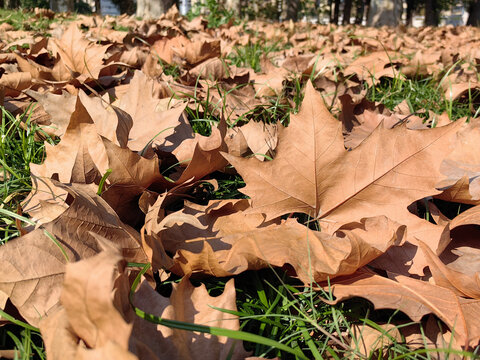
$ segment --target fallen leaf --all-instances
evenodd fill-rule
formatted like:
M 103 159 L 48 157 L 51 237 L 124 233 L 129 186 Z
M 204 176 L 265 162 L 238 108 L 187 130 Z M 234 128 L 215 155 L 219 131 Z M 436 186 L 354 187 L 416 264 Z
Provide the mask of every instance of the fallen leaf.
M 373 216 L 384 215 L 396 222 L 407 225 L 409 229 L 409 236 L 414 236 L 424 241 L 435 251 L 441 251 L 448 243 L 449 239 L 444 227 L 433 225 L 410 213 L 407 208 L 413 201 L 439 193 L 435 186 L 441 176 L 439 169 L 443 156 L 450 152 L 455 132 L 461 123 L 425 130 L 408 130 L 404 125 L 387 130 L 382 124 L 353 151 L 345 151 L 340 123 L 327 110 L 320 96 L 309 83 L 303 104 L 298 115 L 293 115 L 288 128 L 280 130 L 276 156 L 273 161 L 258 163 L 256 159 L 245 159 L 223 154 L 236 169 L 248 185 L 240 191 L 251 197 L 253 211 L 265 213 L 268 220 L 290 212 L 301 212 L 319 219 L 323 230 L 331 233 L 345 222 L 360 218 L 366 214 Z M 417 261 L 411 271 L 423 273 L 424 261 Z M 418 176 L 418 167 L 423 168 L 422 177 Z M 415 257 L 415 250 L 407 256 Z M 284 181 L 292 178 L 296 181 Z
M 78 28 L 76 23 L 72 23 L 63 34 L 62 38 L 58 40 L 53 40 L 56 46 L 55 49 L 59 54 L 64 65 L 71 73 L 71 77 L 78 77 L 79 75 L 83 75 L 87 78 L 98 79 L 100 72 L 104 66 L 103 61 L 106 52 L 110 45 L 97 45 L 86 40 L 81 32 Z
M 134 305 L 146 312 L 162 318 L 215 327 L 220 327 L 232 330 L 239 330 L 239 321 L 237 316 L 228 314 L 215 309 L 213 307 L 236 311 L 234 279 L 227 282 L 222 295 L 213 298 L 209 295 L 204 285 L 193 287 L 187 276 L 178 284 L 174 284 L 170 299 L 164 298 L 154 291 L 148 283 L 143 282 L 134 297 Z M 184 331 L 150 323 L 141 319 L 137 319 L 134 324 L 133 330 L 144 342 L 153 353 L 158 354 L 158 359 L 170 359 L 174 358 L 193 359 L 201 353 L 203 358 L 210 359 L 221 359 L 228 356 L 233 359 L 243 359 L 249 355 L 243 348 L 242 343 L 223 336 L 215 337 L 209 334 Z
M 130 131 L 129 136 L 128 146 L 131 150 L 139 152 L 145 152 L 150 148 L 157 149 L 167 152 L 171 152 L 184 139 L 193 137 L 192 130 L 183 113 L 186 105 L 162 112 L 157 112 L 156 108 L 160 100 L 153 97 L 153 81 L 147 79 L 143 73 L 136 71 L 127 93 L 123 95 L 119 102 L 118 107 L 128 113 L 131 117 L 133 121 L 133 125 Z
M 394 276 L 395 280 L 384 278 L 366 269 L 362 269 L 354 275 L 341 280 L 336 280 L 331 288 L 336 300 L 326 302 L 333 304 L 355 296 L 366 298 L 373 303 L 376 309 L 396 309 L 402 311 L 414 321 L 420 321 L 423 316 L 432 313 L 439 317 L 448 327 L 452 331 L 454 331 L 454 336 L 460 345 L 465 347 L 474 346 L 480 340 L 480 327 L 475 320 L 475 315 L 480 309 L 480 301 L 465 299 L 456 295 L 450 290 L 419 280 L 402 276 Z
M 379 353 L 381 357 L 384 351 L 384 349 L 391 345 L 396 341 L 401 342 L 402 340 L 401 335 L 397 327 L 392 324 L 377 324 L 379 328 L 375 328 L 362 324 L 354 324 L 350 327 L 350 331 L 352 338 L 350 341 L 350 347 L 354 349 L 367 358 L 373 353 Z
M 42 316 L 50 314 L 57 309 L 66 264 L 93 256 L 100 251 L 97 241 L 90 233 L 95 233 L 118 245 L 122 250 L 125 257 L 133 262 L 142 262 L 146 260 L 144 253 L 140 246 L 140 238 L 138 232 L 121 222 L 118 217 L 105 201 L 95 195 L 90 195 L 78 186 L 61 186 L 73 197 L 73 201 L 63 213 L 54 220 L 20 238 L 10 241 L 3 247 L 0 253 L 1 275 L 0 290 L 6 293 L 22 315 L 30 323 L 36 325 Z M 54 236 L 55 240 L 50 238 L 44 229 Z M 42 253 L 40 263 L 38 255 Z
M 248 270 L 257 270 L 271 265 L 281 267 L 289 263 L 303 283 L 319 282 L 331 278 L 352 273 L 386 251 L 389 247 L 402 241 L 404 229 L 385 218 L 364 219 L 359 223 L 346 224 L 333 235 L 311 230 L 292 219 L 280 224 L 265 223 L 262 214 L 247 214 L 248 206 L 245 200 L 239 201 L 219 201 L 210 203 L 206 208 L 192 205 L 186 207 L 185 214 L 196 215 L 202 226 L 196 225 L 193 219 L 186 221 L 175 213 L 167 216 L 160 224 L 146 215 L 151 223 L 147 229 L 147 234 L 155 236 L 154 242 L 160 241 L 160 246 L 153 247 L 153 262 L 158 264 L 165 260 L 164 249 L 174 254 L 172 271 L 179 274 L 185 274 L 201 272 L 217 276 L 229 276 Z M 177 224 L 164 225 L 171 216 Z

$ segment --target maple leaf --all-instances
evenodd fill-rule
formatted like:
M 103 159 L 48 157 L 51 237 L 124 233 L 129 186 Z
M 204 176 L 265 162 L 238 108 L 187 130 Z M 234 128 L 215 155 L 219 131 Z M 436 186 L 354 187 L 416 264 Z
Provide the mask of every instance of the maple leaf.
M 236 168 L 247 184 L 241 191 L 252 198 L 252 210 L 265 213 L 268 220 L 291 212 L 302 212 L 320 220 L 323 229 L 331 233 L 343 223 L 358 220 L 366 215 L 373 216 L 383 215 L 409 228 L 409 236 L 414 236 L 426 242 L 435 251 L 442 251 L 449 239 L 444 227 L 431 224 L 410 213 L 407 208 L 413 201 L 441 193 L 434 187 L 441 177 L 439 170 L 442 160 L 451 150 L 454 135 L 461 123 L 457 122 L 443 127 L 425 130 L 409 130 L 403 125 L 387 130 L 382 123 L 355 150 L 347 151 L 344 146 L 341 123 L 334 118 L 325 107 L 321 96 L 308 82 L 305 97 L 299 113 L 292 116 L 289 127 L 280 130 L 276 156 L 273 161 L 260 163 L 255 159 L 246 159 L 224 154 L 227 160 Z M 414 270 L 421 273 L 424 263 L 419 262 Z
M 454 333 L 455 338 L 459 345 L 467 347 L 476 344 L 480 338 L 480 327 L 474 315 L 480 311 L 480 300 L 465 299 L 456 295 L 454 291 L 433 285 L 427 282 L 393 274 L 394 280 L 385 278 L 365 269 L 361 269 L 356 274 L 341 280 L 336 280 L 335 284 L 331 286 L 332 292 L 336 299 L 336 301 L 326 301 L 331 304 L 335 304 L 345 299 L 357 296 L 365 298 L 372 302 L 376 309 L 397 309 L 405 313 L 414 321 L 420 321 L 424 315 L 432 313 L 439 317 Z
M 359 268 L 385 252 L 389 247 L 402 241 L 404 228 L 393 223 L 384 217 L 364 219 L 359 223 L 346 224 L 333 235 L 311 230 L 292 219 L 280 224 L 264 222 L 264 216 L 260 214 L 248 214 L 248 202 L 244 200 L 234 201 L 212 201 L 205 207 L 188 203 L 183 211 L 168 215 L 159 224 L 147 214 L 146 233 L 154 236 L 152 250 L 154 263 L 166 265 L 164 249 L 174 254 L 172 271 L 179 274 L 185 274 L 201 272 L 218 276 L 229 276 L 248 270 L 257 270 L 272 265 L 281 267 L 287 264 L 291 265 L 300 279 L 307 284 L 313 281 L 323 281 L 329 278 L 353 273 Z
M 103 58 L 107 49 L 112 45 L 97 45 L 85 39 L 82 33 L 78 28 L 76 23 L 72 23 L 64 33 L 61 39 L 53 41 L 56 45 L 55 50 L 59 53 L 61 60 L 66 68 L 70 71 L 72 77 L 77 77 L 82 74 L 87 79 L 91 78 L 98 79 L 100 72 L 104 66 L 103 63 Z
M 69 262 L 93 256 L 100 251 L 97 240 L 90 233 L 95 233 L 118 245 L 122 250 L 126 258 L 132 261 L 141 262 L 146 260 L 144 253 L 140 246 L 139 234 L 127 225 L 122 223 L 118 217 L 105 201 L 98 196 L 90 194 L 78 185 L 67 186 L 61 185 L 73 198 L 73 202 L 69 206 L 62 214 L 52 221 L 20 238 L 8 242 L 2 249 L 0 253 L 0 271 L 1 275 L 0 290 L 9 295 L 11 301 L 18 309 L 24 318 L 32 324 L 37 324 L 40 318 L 54 310 L 58 304 L 65 266 Z M 55 242 L 45 233 L 44 229 L 55 237 Z
M 153 81 L 148 79 L 142 72 L 136 71 L 128 90 L 121 98 L 118 106 L 132 117 L 133 121 L 133 125 L 130 131 L 129 136 L 128 147 L 134 151 L 141 151 L 145 152 L 150 148 L 159 148 L 163 151 L 171 151 L 185 139 L 193 137 L 193 132 L 183 113 L 185 106 L 182 106 L 165 111 L 156 111 L 161 101 L 153 96 Z
M 150 359 L 195 358 L 200 352 L 205 359 L 217 359 L 229 356 L 233 359 L 244 359 L 248 354 L 239 343 L 232 339 L 174 329 L 151 323 L 137 316 L 129 303 L 130 283 L 125 260 L 114 246 L 100 240 L 103 245 L 104 251 L 92 257 L 67 266 L 61 300 L 63 308 L 42 320 L 40 328 L 46 339 L 47 355 L 53 359 L 63 359 L 64 354 L 76 354 L 80 359 L 99 358 L 103 354 L 109 359 L 129 360 L 146 357 Z M 186 277 L 178 284 L 174 284 L 170 298 L 161 297 L 145 280 L 140 286 L 133 299 L 133 304 L 148 313 L 162 318 L 235 330 L 239 329 L 238 317 L 212 309 L 216 307 L 236 311 L 236 299 L 233 279 L 228 282 L 222 295 L 211 298 L 204 285 L 195 288 Z M 230 353 L 233 345 L 235 349 Z M 99 278 L 98 274 L 105 275 Z

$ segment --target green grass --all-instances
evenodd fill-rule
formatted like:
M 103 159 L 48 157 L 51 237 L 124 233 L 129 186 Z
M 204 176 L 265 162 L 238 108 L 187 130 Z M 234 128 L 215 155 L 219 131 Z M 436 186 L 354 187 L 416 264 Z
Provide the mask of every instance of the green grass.
M 44 35 L 48 35 L 45 33 L 49 28 L 50 24 L 59 20 L 54 19 L 49 19 L 45 17 L 35 18 L 33 13 L 28 11 L 16 10 L 10 10 L 0 9 L 0 23 L 7 23 L 13 26 L 14 30 L 20 30 L 33 31 Z
M 0 175 L 2 179 L 0 193 L 0 210 L 16 212 L 21 202 L 31 189 L 30 170 L 30 163 L 41 163 L 45 158 L 44 142 L 36 139 L 35 134 L 40 131 L 36 125 L 30 122 L 33 107 L 16 117 L 4 109 L 4 107 L 0 107 L 2 118 L 0 130 L 1 141 L 0 146 Z M 23 327 L 21 323 L 0 327 L 0 348 L 9 349 L 16 348 L 20 353 L 19 359 L 29 359 L 33 357 L 41 359 L 45 358 L 41 337 L 38 331 Z M 21 234 L 14 218 L 0 213 L 0 245 Z M 49 141 L 54 143 L 46 134 L 42 133 Z
M 464 98 L 453 100 L 449 99 L 444 96 L 444 92 L 438 81 L 432 78 L 418 79 L 382 78 L 379 84 L 368 89 L 367 99 L 377 101 L 383 104 L 392 111 L 401 102 L 405 100 L 409 106 L 410 110 L 419 116 L 427 119 L 429 115 L 428 110 L 432 111 L 437 114 L 441 114 L 446 112 L 451 120 L 456 120 L 463 117 L 472 117 L 474 114 L 474 109 L 478 107 L 480 98 L 477 92 L 471 92 Z
M 240 316 L 241 330 L 283 344 L 310 359 L 332 358 L 341 359 L 361 359 L 358 341 L 349 342 L 351 324 L 365 324 L 372 327 L 378 327 L 377 323 L 410 323 L 405 315 L 392 311 L 374 311 L 371 304 L 364 300 L 356 299 L 333 306 L 323 303 L 322 298 L 331 298 L 331 293 L 315 291 L 289 276 L 287 268 L 245 272 L 235 277 L 237 296 L 237 311 L 231 313 Z M 3 177 L 0 208 L 14 212 L 31 188 L 29 163 L 42 163 L 45 155 L 43 141 L 36 141 L 35 134 L 40 130 L 29 121 L 31 112 L 27 111 L 16 118 L 2 108 L 2 116 L 0 154 L 0 173 Z M 398 79 L 384 79 L 377 85 L 368 90 L 368 98 L 382 103 L 392 110 L 401 101 L 406 100 L 412 111 L 431 110 L 439 114 L 446 111 L 453 120 L 465 116 L 472 116 L 478 101 L 476 94 L 469 94 L 466 99 L 451 101 L 445 99 L 437 79 Z M 291 113 L 298 112 L 307 78 L 296 77 L 286 80 L 282 95 L 268 99 L 268 104 L 256 108 L 244 114 L 235 124 L 251 121 L 278 122 L 288 125 Z M 45 358 L 40 333 L 18 324 L 0 328 L 0 349 L 17 348 L 20 359 Z M 195 95 L 189 99 L 195 105 L 187 108 L 188 118 L 195 132 L 208 136 L 211 132 L 211 125 L 219 121 L 220 105 L 210 102 L 208 91 L 205 99 L 200 99 Z M 259 72 L 261 59 L 282 47 L 278 44 L 268 44 L 257 42 L 235 48 L 227 58 L 232 64 L 251 68 Z M 217 191 L 209 188 L 206 194 L 200 194 L 195 201 L 203 202 L 213 199 L 229 199 L 246 197 L 238 190 L 245 185 L 241 177 L 233 174 L 216 173 L 211 176 L 217 180 L 219 185 Z M 392 339 L 392 344 L 381 353 L 371 353 L 366 359 L 431 359 L 430 354 L 422 349 L 413 352 L 403 342 Z M 278 357 L 282 359 L 294 359 L 298 357 L 257 337 L 245 342 L 245 347 L 255 356 Z M 0 242 L 4 243 L 19 235 L 19 231 L 13 218 L 0 214 Z M 211 295 L 221 294 L 228 279 L 218 278 L 208 278 L 203 280 Z M 7 20 L 15 27 L 21 29 L 20 23 L 30 15 L 0 11 L 0 19 L 9 16 Z M 167 75 L 178 78 L 180 69 L 162 64 Z M 188 329 L 195 330 L 195 325 L 182 324 Z M 148 321 L 162 321 L 157 318 L 146 316 Z M 473 354 L 464 353 L 467 358 L 475 358 Z M 39 23 L 39 29 L 45 29 L 45 23 Z M 225 98 L 229 96 L 228 92 L 220 92 Z M 447 349 L 445 353 L 456 353 Z M 168 287 L 167 281 L 162 287 Z
M 30 122 L 33 106 L 29 109 L 16 117 L 0 106 L 1 118 L 0 135 L 2 140 L 0 144 L 0 176 L 3 180 L 0 190 L 0 197 L 1 199 L 0 208 L 16 212 L 19 205 L 31 189 L 30 170 L 30 163 L 41 164 L 45 157 L 44 142 L 36 138 L 36 133 L 41 135 L 53 144 L 53 140 L 36 126 L 36 124 Z M 6 217 L 0 217 L 0 228 L 1 242 L 5 242 L 14 237 L 19 236 L 19 231 L 16 226 L 14 220 Z
M 268 59 L 268 55 L 273 52 L 279 51 L 284 48 L 280 44 L 276 42 L 272 43 L 268 43 L 265 41 L 259 41 L 254 42 L 250 42 L 243 46 L 235 46 L 232 52 L 227 57 L 231 62 L 231 64 L 241 67 L 247 67 L 252 69 L 256 72 L 261 72 L 261 61 L 263 57 Z

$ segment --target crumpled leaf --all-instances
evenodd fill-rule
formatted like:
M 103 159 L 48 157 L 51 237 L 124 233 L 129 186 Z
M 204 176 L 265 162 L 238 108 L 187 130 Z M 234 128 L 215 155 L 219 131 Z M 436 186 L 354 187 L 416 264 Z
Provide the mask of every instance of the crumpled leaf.
M 155 156 L 148 160 L 127 148 L 121 148 L 116 145 L 107 139 L 102 137 L 103 142 L 108 160 L 108 166 L 112 171 L 107 180 L 107 186 L 106 190 L 102 192 L 102 196 L 123 220 L 129 223 L 135 223 L 140 212 L 137 205 L 138 196 L 145 191 L 148 187 L 153 186 L 160 192 L 169 188 L 173 185 L 163 177 L 160 172 L 159 159 Z
M 213 201 L 206 207 L 190 205 L 185 208 L 185 214 L 195 215 L 204 227 L 198 227 L 193 220 L 186 221 L 182 218 L 177 219 L 178 225 L 163 225 L 169 217 L 176 217 L 178 213 L 174 213 L 166 217 L 159 226 L 148 226 L 147 235 L 155 235 L 154 241 L 161 241 L 161 247 L 153 247 L 153 263 L 161 263 L 164 256 L 163 249 L 174 254 L 172 271 L 179 274 L 187 274 L 200 272 L 217 276 L 229 276 L 248 270 L 257 270 L 271 265 L 281 267 L 289 263 L 299 278 L 306 283 L 323 281 L 329 278 L 350 274 L 385 252 L 389 247 L 402 241 L 404 229 L 383 217 L 368 219 L 364 219 L 359 223 L 346 224 L 333 235 L 311 230 L 292 219 L 280 224 L 265 223 L 262 214 L 248 214 L 248 204 L 245 199 L 238 201 Z M 203 229 L 208 225 L 208 230 Z
M 227 146 L 224 140 L 226 129 L 226 124 L 222 120 L 217 127 L 212 127 L 210 136 L 203 136 L 196 133 L 194 138 L 185 140 L 177 148 L 173 153 L 177 156 L 180 163 L 186 167 L 179 177 L 175 179 L 175 184 L 181 184 L 189 181 L 196 181 L 213 172 L 224 168 L 228 163 L 222 155 L 221 151 L 227 151 Z
M 204 285 L 194 287 L 186 276 L 179 284 L 173 284 L 172 294 L 169 299 L 162 297 L 147 283 L 143 281 L 135 295 L 133 304 L 146 312 L 167 319 L 188 322 L 202 325 L 220 327 L 235 330 L 239 329 L 238 317 L 217 310 L 212 307 L 236 311 L 234 279 L 228 281 L 221 296 L 213 297 L 209 295 Z M 175 358 L 194 359 L 200 354 L 207 359 L 221 359 L 227 357 L 231 350 L 231 359 L 244 359 L 249 355 L 243 348 L 242 343 L 225 337 L 214 337 L 209 334 L 183 331 L 149 323 L 138 318 L 134 324 L 133 331 L 159 359 L 171 359 Z
M 231 359 L 244 359 L 247 355 L 241 343 L 224 337 L 215 338 L 208 334 L 201 334 L 169 328 L 151 323 L 135 315 L 129 303 L 130 283 L 125 261 L 116 249 L 105 242 L 104 251 L 93 257 L 68 266 L 61 298 L 63 308 L 52 316 L 42 320 L 41 329 L 46 339 L 48 358 L 61 359 L 66 352 L 76 359 L 100 359 L 103 354 L 108 359 L 130 360 L 140 358 L 156 359 L 195 358 L 199 352 L 207 359 L 216 359 L 226 357 L 235 344 L 235 348 L 231 354 Z M 170 298 L 161 297 L 145 280 L 134 296 L 134 304 L 142 310 L 162 318 L 238 330 L 239 326 L 238 317 L 215 310 L 211 306 L 236 311 L 234 280 L 228 282 L 222 295 L 215 297 L 210 297 L 205 287 L 194 288 L 187 277 L 178 284 L 174 284 Z M 98 279 L 98 273 L 106 274 Z
M 147 79 L 142 72 L 136 71 L 127 93 L 123 95 L 118 105 L 118 107 L 128 113 L 133 118 L 133 125 L 129 134 L 128 146 L 131 150 L 139 152 L 145 152 L 150 148 L 158 148 L 163 151 L 170 152 L 184 139 L 193 137 L 192 130 L 183 113 L 185 106 L 182 106 L 165 111 L 158 112 L 156 108 L 160 103 L 159 99 L 154 98 L 152 93 L 153 85 L 153 81 Z
M 394 277 L 395 280 L 385 278 L 365 269 L 361 269 L 355 274 L 342 280 L 338 280 L 331 286 L 332 292 L 336 299 L 327 303 L 335 304 L 343 300 L 356 296 L 365 298 L 372 302 L 376 309 L 397 309 L 405 313 L 414 321 L 418 321 L 425 315 L 432 313 L 439 317 L 454 333 L 455 338 L 460 345 L 468 347 L 477 343 L 480 338 L 480 328 L 475 315 L 480 309 L 480 300 L 472 300 L 459 297 L 452 291 L 423 281 L 399 275 Z
M 240 191 L 252 198 L 252 207 L 254 211 L 265 213 L 268 220 L 290 212 L 301 212 L 320 219 L 322 229 L 331 233 L 345 222 L 360 218 L 366 214 L 373 216 L 385 215 L 389 218 L 409 227 L 409 236 L 414 236 L 424 241 L 435 251 L 441 251 L 449 240 L 444 227 L 431 224 L 410 213 L 407 208 L 413 201 L 439 193 L 435 186 L 441 176 L 439 169 L 443 153 L 445 157 L 451 149 L 455 132 L 461 124 L 456 123 L 438 128 L 423 130 L 409 130 L 403 125 L 387 130 L 381 123 L 372 134 L 353 151 L 346 151 L 343 144 L 342 124 L 332 117 L 324 105 L 321 96 L 308 83 L 305 98 L 299 113 L 292 117 L 289 127 L 280 131 L 276 158 L 272 161 L 259 164 L 256 159 L 245 159 L 223 154 L 242 176 L 247 186 Z M 417 260 L 411 270 L 421 274 L 426 263 Z M 411 258 L 416 255 L 414 249 L 406 256 Z M 422 168 L 422 176 L 418 177 L 418 168 Z
M 37 324 L 41 317 L 50 313 L 57 308 L 66 263 L 90 257 L 99 252 L 100 248 L 96 240 L 90 233 L 97 234 L 118 245 L 122 249 L 124 257 L 133 262 L 143 262 L 147 260 L 140 246 L 140 240 L 138 232 L 121 222 L 113 210 L 99 196 L 90 194 L 77 185 L 68 186 L 60 185 L 74 198 L 68 208 L 54 220 L 31 232 L 24 236 L 7 242 L 0 253 L 1 273 L 0 290 L 8 294 L 12 302 L 27 321 L 32 324 Z M 45 233 L 44 229 L 54 236 L 58 244 Z M 40 253 L 42 261 L 37 261 Z
M 125 261 L 118 251 L 104 243 L 105 250 L 90 258 L 67 266 L 61 300 L 63 306 L 54 314 L 43 319 L 40 324 L 40 328 L 45 341 L 47 354 L 50 359 L 64 359 L 67 353 L 70 359 L 111 359 L 132 360 L 138 358 L 128 351 L 134 315 L 128 302 L 129 284 L 128 275 L 125 271 Z M 99 278 L 98 274 L 104 275 Z

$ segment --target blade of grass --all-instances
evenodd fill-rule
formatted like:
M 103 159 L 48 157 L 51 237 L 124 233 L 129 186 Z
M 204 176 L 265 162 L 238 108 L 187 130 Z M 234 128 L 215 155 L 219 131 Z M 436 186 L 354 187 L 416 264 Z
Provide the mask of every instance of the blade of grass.
M 302 359 L 309 360 L 300 349 L 295 350 L 288 346 L 279 342 L 257 335 L 241 331 L 237 331 L 229 329 L 194 324 L 180 321 L 165 319 L 145 312 L 133 305 L 133 296 L 140 282 L 141 277 L 150 268 L 151 264 L 146 264 L 136 277 L 132 285 L 129 297 L 130 303 L 136 314 L 143 319 L 150 322 L 161 325 L 182 330 L 206 333 L 217 336 L 225 336 L 234 339 L 256 343 L 257 343 L 284 351 L 292 354 Z

